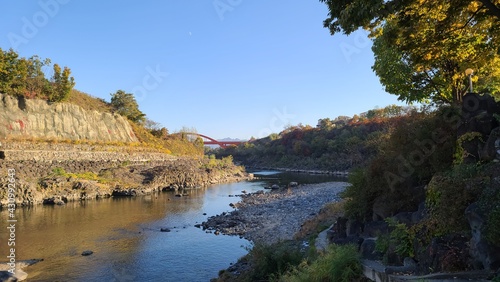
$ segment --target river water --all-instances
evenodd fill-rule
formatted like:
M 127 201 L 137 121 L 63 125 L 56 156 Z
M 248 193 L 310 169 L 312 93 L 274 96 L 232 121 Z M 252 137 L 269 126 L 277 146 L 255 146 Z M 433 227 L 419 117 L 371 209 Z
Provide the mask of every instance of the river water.
M 45 260 L 25 269 L 29 276 L 27 281 L 208 281 L 218 275 L 218 271 L 228 267 L 246 253 L 251 243 L 239 237 L 210 234 L 194 226 L 211 216 L 232 210 L 228 204 L 239 201 L 239 197 L 231 197 L 246 191 L 250 193 L 261 190 L 271 182 L 276 183 L 294 176 L 264 172 L 264 179 L 236 183 L 216 185 L 203 189 L 189 191 L 189 196 L 179 198 L 168 192 L 133 198 L 108 199 L 68 204 L 64 206 L 37 206 L 30 208 L 19 208 L 16 212 L 16 254 L 17 260 L 40 258 Z M 7 261 L 7 232 L 1 231 L 0 236 L 0 261 Z M 7 214 L 5 210 L 0 212 L 1 226 L 6 226 Z M 80 255 L 85 249 L 95 252 L 89 256 Z M 318 177 L 319 182 L 330 180 L 333 178 Z M 161 228 L 168 228 L 171 232 L 160 232 Z

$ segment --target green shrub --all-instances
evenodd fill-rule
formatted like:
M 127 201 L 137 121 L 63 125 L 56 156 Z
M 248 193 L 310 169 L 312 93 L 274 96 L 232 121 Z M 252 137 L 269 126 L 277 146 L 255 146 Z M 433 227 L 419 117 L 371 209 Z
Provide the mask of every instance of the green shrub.
M 395 248 L 395 252 L 399 255 L 403 257 L 413 257 L 415 256 L 413 247 L 413 243 L 415 238 L 415 233 L 406 226 L 406 224 L 397 222 L 397 221 L 389 217 L 386 221 L 392 230 L 390 234 L 390 242 L 394 244 Z
M 464 214 L 467 207 L 478 199 L 484 186 L 485 179 L 476 175 L 479 170 L 475 165 L 466 165 L 462 164 L 446 173 L 434 176 L 428 185 L 426 199 L 426 206 L 429 211 L 430 218 L 439 223 L 433 233 L 437 236 L 445 235 L 454 232 L 459 232 L 468 230 L 469 226 Z
M 52 171 L 53 175 L 51 176 L 59 176 L 68 178 L 69 177 L 78 179 L 91 180 L 100 180 L 100 179 L 99 175 L 93 172 L 92 172 L 70 173 L 66 172 L 64 168 L 59 167 L 55 167 Z
M 386 203 L 385 210 L 386 214 L 394 214 L 404 211 L 415 211 L 425 195 L 420 194 L 414 187 L 422 187 L 428 183 L 436 172 L 441 172 L 449 169 L 453 161 L 453 154 L 456 143 L 453 131 L 453 125 L 444 116 L 447 109 L 443 108 L 430 113 L 426 112 L 416 112 L 394 119 L 392 128 L 378 148 L 379 154 L 371 158 L 366 168 L 352 172 L 349 178 L 351 186 L 343 193 L 343 197 L 347 199 L 346 208 L 346 215 L 351 218 L 355 218 L 359 220 L 366 220 L 372 218 L 373 205 L 379 197 Z
M 298 243 L 290 241 L 284 241 L 270 246 L 268 245 L 258 244 L 253 247 L 249 254 L 249 259 L 252 269 L 248 276 L 249 276 L 250 281 L 266 281 L 273 277 L 278 277 L 293 267 L 298 265 L 304 258 L 303 252 L 301 251 L 301 247 Z
M 453 166 L 449 171 L 445 172 L 445 175 L 451 178 L 461 179 L 462 180 L 471 179 L 477 177 L 483 169 L 481 165 L 477 163 L 472 163 L 474 164 L 462 164 Z
M 356 169 L 349 174 L 348 181 L 351 184 L 341 193 L 341 197 L 346 200 L 345 205 L 345 213 L 347 217 L 352 218 L 363 220 L 368 217 L 371 212 L 374 197 L 369 195 L 371 191 L 367 186 L 367 181 L 366 170 L 362 169 Z
M 391 235 L 385 234 L 380 234 L 377 238 L 375 246 L 375 251 L 385 254 L 389 249 L 391 241 L 390 236 Z
M 54 176 L 58 176 L 67 177 L 68 175 L 66 171 L 65 172 L 64 168 L 58 167 L 54 167 L 56 168 L 53 168 L 52 172 Z
M 341 246 L 335 245 L 330 245 L 325 254 L 313 262 L 309 265 L 304 262 L 299 267 L 295 268 L 279 278 L 277 280 L 285 282 L 299 282 L 322 281 L 345 282 L 357 281 L 361 280 L 362 274 L 362 268 L 360 262 L 360 258 L 357 250 L 357 246 L 353 245 L 345 245 Z

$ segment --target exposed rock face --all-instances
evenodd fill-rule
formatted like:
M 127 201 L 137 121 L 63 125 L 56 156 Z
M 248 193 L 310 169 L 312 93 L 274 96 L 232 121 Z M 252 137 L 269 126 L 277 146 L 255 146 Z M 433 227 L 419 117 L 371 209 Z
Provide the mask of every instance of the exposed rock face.
M 21 161 L 0 161 L 0 171 L 15 170 L 15 186 L 16 190 L 14 203 L 20 206 L 29 206 L 38 204 L 55 205 L 63 205 L 68 202 L 112 197 L 128 197 L 144 195 L 159 191 L 175 190 L 182 193 L 187 189 L 206 187 L 211 184 L 239 181 L 253 177 L 243 172 L 237 167 L 207 171 L 199 160 L 189 159 L 178 159 L 174 161 L 134 162 L 126 166 L 119 162 L 105 161 L 70 161 L 53 162 Z M 67 173 L 93 173 L 108 181 L 104 183 L 94 180 L 80 179 L 70 175 L 58 175 L 54 173 L 54 169 L 63 170 Z M 8 183 L 6 174 L 0 176 L 0 208 L 9 204 L 8 189 Z
M 59 103 L 51 104 L 46 101 L 42 100 L 18 98 L 7 95 L 0 94 L 0 137 L 14 137 L 18 136 L 27 137 L 36 137 L 77 140 L 84 139 L 88 140 L 134 142 L 138 140 L 132 130 L 131 126 L 125 118 L 117 114 L 103 113 L 87 111 L 76 105 L 65 103 Z
M 418 273 L 427 274 L 431 268 L 435 272 L 448 272 L 467 271 L 471 270 L 469 252 L 470 251 L 467 237 L 461 234 L 453 233 L 445 236 L 433 238 L 428 246 L 422 251 L 417 254 L 416 258 L 418 262 Z
M 463 121 L 458 130 L 458 135 L 462 136 L 466 134 L 479 134 L 481 138 L 472 138 L 472 135 L 464 140 L 461 145 L 467 154 L 464 158 L 464 162 L 469 163 L 474 163 L 478 161 L 490 161 L 496 158 L 498 148 L 494 148 L 499 144 L 500 136 L 499 121 L 494 117 L 500 111 L 500 107 L 490 95 L 467 94 L 463 97 L 462 116 Z
M 487 270 L 498 270 L 500 267 L 500 249 L 490 245 L 482 233 L 483 227 L 486 220 L 484 215 L 480 211 L 478 206 L 474 203 L 469 206 L 466 210 L 465 214 L 469 222 L 471 228 L 472 236 L 470 243 L 470 254 L 474 260 L 476 267 L 483 268 Z

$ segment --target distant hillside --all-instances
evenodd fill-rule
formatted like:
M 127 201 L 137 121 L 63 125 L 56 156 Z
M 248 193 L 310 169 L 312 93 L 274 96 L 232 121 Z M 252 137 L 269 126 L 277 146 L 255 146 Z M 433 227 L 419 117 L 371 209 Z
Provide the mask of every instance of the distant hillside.
M 411 115 L 417 115 L 416 108 L 402 107 L 392 105 L 382 109 L 375 109 L 352 117 L 340 116 L 332 120 L 328 118 L 320 119 L 316 127 L 299 125 L 290 127 L 277 134 L 272 134 L 265 138 L 250 141 L 236 147 L 231 147 L 217 151 L 218 157 L 232 155 L 235 161 L 241 162 L 247 166 L 262 167 L 273 167 L 318 170 L 343 171 L 366 165 L 369 160 L 379 152 L 381 143 L 387 139 L 391 128 L 403 119 L 411 119 Z

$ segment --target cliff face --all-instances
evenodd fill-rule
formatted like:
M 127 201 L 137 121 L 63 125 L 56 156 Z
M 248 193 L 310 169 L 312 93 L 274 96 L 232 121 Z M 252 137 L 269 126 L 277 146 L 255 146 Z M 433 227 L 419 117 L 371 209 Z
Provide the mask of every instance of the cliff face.
M 34 137 L 77 140 L 81 139 L 103 141 L 137 142 L 137 138 L 133 132 L 131 127 L 126 118 L 116 114 L 105 113 L 101 113 L 94 111 L 87 111 L 76 105 L 65 103 L 59 103 L 51 104 L 43 100 L 35 100 L 20 98 L 19 99 L 8 95 L 0 94 L 0 138 L 13 137 Z

